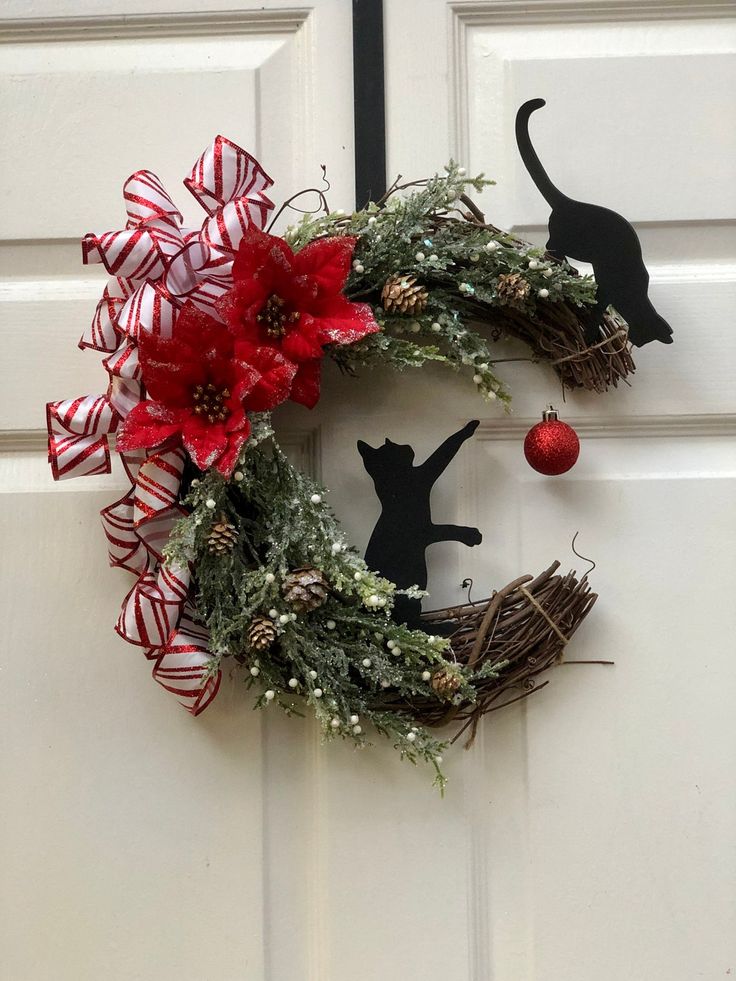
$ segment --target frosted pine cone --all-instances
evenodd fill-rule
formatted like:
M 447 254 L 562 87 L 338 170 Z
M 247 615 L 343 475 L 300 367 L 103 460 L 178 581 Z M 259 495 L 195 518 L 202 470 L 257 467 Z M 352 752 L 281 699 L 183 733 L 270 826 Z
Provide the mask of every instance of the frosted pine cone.
M 236 527 L 227 518 L 225 514 L 221 514 L 218 520 L 213 526 L 207 539 L 208 545 L 208 551 L 212 554 L 219 554 L 232 551 L 238 538 L 238 533 Z
M 309 612 L 323 605 L 329 595 L 329 585 L 323 573 L 313 567 L 305 566 L 292 571 L 285 577 L 282 587 L 282 593 L 285 599 L 294 610 L 299 613 Z
M 523 307 L 525 301 L 529 295 L 531 287 L 528 281 L 527 282 L 519 272 L 500 275 L 497 284 L 497 294 L 501 304 L 519 307 Z
M 246 633 L 246 644 L 249 649 L 260 652 L 264 651 L 271 647 L 277 636 L 277 632 L 274 623 L 270 618 L 263 616 L 256 616 L 249 626 Z
M 387 280 L 383 288 L 381 296 L 384 309 L 388 312 L 410 315 L 416 315 L 422 313 L 426 307 L 428 298 L 427 290 L 416 281 L 416 277 L 409 275 L 398 275 Z
M 458 674 L 451 669 L 446 668 L 442 668 L 433 673 L 431 680 L 431 685 L 435 692 L 441 697 L 447 698 L 455 694 L 461 686 L 461 680 Z

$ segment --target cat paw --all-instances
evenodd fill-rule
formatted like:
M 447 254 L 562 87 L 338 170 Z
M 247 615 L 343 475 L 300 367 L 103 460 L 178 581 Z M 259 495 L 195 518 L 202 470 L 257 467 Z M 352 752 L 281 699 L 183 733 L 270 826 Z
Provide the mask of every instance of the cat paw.
M 461 540 L 463 544 L 465 544 L 470 547 L 476 546 L 482 544 L 482 533 L 476 528 L 469 527 L 464 529 Z
M 466 438 L 471 436 L 479 426 L 480 422 L 479 420 L 471 420 L 463 429 L 463 433 L 466 434 Z

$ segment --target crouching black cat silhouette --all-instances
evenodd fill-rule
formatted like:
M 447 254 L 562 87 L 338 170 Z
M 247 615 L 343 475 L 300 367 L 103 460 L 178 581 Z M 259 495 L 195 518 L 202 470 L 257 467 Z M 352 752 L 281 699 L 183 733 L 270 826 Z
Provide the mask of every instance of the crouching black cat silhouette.
M 432 523 L 430 503 L 431 489 L 465 441 L 473 434 L 479 423 L 476 419 L 444 441 L 422 465 L 413 466 L 414 450 L 410 445 L 396 444 L 387 439 L 381 447 L 374 448 L 359 440 L 357 446 L 367 471 L 372 478 L 382 507 L 382 513 L 370 538 L 365 555 L 367 565 L 403 589 L 415 585 L 423 589 L 427 586 L 426 546 L 439 541 L 457 541 L 469 546 L 479 545 L 483 538 L 477 528 L 453 525 L 436 525 Z M 393 615 L 395 620 L 420 629 L 421 601 L 398 596 Z M 434 632 L 440 632 L 435 624 Z
M 516 139 L 522 159 L 534 183 L 552 209 L 548 224 L 549 232 L 548 251 L 561 260 L 566 257 L 590 263 L 593 267 L 597 286 L 597 298 L 586 337 L 589 344 L 598 340 L 598 324 L 610 303 L 629 323 L 629 340 L 637 347 L 654 340 L 671 343 L 672 328 L 657 312 L 648 297 L 649 276 L 643 261 L 639 240 L 632 226 L 620 215 L 606 208 L 573 200 L 558 190 L 551 181 L 542 165 L 530 139 L 528 125 L 531 114 L 546 104 L 544 99 L 535 99 L 522 104 L 516 115 Z

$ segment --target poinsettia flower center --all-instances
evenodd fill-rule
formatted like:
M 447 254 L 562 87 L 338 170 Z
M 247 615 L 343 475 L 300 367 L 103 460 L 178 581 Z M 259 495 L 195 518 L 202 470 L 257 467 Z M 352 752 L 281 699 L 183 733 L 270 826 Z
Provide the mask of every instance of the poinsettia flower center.
M 195 414 L 205 417 L 211 423 L 218 421 L 224 421 L 228 415 L 228 410 L 224 402 L 231 396 L 228 387 L 219 388 L 212 383 L 196 385 L 192 391 L 192 395 Z
M 262 324 L 267 335 L 274 338 L 283 337 L 286 333 L 288 328 L 300 320 L 301 312 L 294 310 L 289 310 L 286 301 L 276 294 L 271 294 L 263 307 L 257 316 L 257 321 Z

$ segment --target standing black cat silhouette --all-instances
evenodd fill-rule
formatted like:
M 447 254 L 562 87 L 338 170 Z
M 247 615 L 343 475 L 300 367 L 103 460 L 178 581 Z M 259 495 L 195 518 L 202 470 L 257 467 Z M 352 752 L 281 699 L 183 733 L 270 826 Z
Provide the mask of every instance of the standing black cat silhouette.
M 384 445 L 374 448 L 359 439 L 357 446 L 367 471 L 372 478 L 382 507 L 382 512 L 369 541 L 365 556 L 368 566 L 403 589 L 415 585 L 424 590 L 428 584 L 425 551 L 428 545 L 442 541 L 457 541 L 469 546 L 479 545 L 483 538 L 477 528 L 447 524 L 434 525 L 431 517 L 430 496 L 433 485 L 449 464 L 465 441 L 471 437 L 480 422 L 474 420 L 448 438 L 420 466 L 414 466 L 414 449 L 409 445 L 396 444 L 387 438 Z M 421 628 L 421 601 L 399 595 L 393 611 L 394 619 L 413 628 Z
M 531 114 L 546 104 L 544 99 L 534 99 L 522 104 L 516 115 L 516 140 L 524 164 L 536 186 L 552 209 L 548 224 L 549 234 L 547 250 L 560 260 L 569 258 L 590 263 L 593 267 L 597 286 L 597 302 L 593 310 L 586 338 L 589 344 L 599 339 L 598 327 L 607 307 L 611 304 L 629 324 L 629 341 L 638 347 L 655 339 L 667 344 L 672 342 L 670 325 L 657 313 L 648 296 L 649 275 L 643 261 L 640 243 L 636 232 L 625 218 L 609 209 L 571 199 L 558 190 L 547 174 L 531 142 L 528 125 Z

